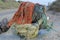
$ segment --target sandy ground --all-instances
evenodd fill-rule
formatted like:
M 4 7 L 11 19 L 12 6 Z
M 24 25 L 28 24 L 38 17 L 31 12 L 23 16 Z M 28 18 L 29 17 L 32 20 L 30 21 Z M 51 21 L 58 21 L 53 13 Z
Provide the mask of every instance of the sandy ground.
M 60 13 L 56 12 L 55 14 L 53 11 L 49 11 L 45 14 L 50 17 L 50 20 L 47 22 L 50 22 L 48 23 L 53 22 L 53 26 L 54 24 L 53 28 L 54 30 L 52 30 L 49 32 L 43 35 L 39 35 L 35 38 L 30 40 L 60 40 Z M 0 34 L 0 40 L 25 40 L 23 39 L 22 39 L 18 36 L 15 34 L 14 35 L 14 30 L 10 28 L 9 31 L 5 32 L 7 33 Z M 9 19 L 14 15 L 15 11 L 11 10 L 13 11 L 10 10 L 9 12 L 11 13 L 7 14 L 3 14 L 5 15 L 1 14 L 0 15 L 1 20 L 2 18 L 7 17 Z M 57 31 L 54 31 L 55 29 Z M 0 13 L 2 13 L 1 11 Z M 5 12 L 4 11 L 4 13 L 5 13 Z M 7 12 L 6 11 L 6 13 L 7 13 Z M 13 30 L 13 31 L 12 32 L 12 30 Z

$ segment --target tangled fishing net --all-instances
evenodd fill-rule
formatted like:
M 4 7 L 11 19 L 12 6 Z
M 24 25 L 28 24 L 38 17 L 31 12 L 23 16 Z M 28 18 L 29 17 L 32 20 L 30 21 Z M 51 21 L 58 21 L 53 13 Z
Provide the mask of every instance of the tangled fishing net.
M 32 2 L 21 2 L 21 3 L 18 10 L 17 11 L 14 15 L 12 19 L 8 22 L 7 27 L 8 28 L 13 27 L 14 28 L 16 33 L 21 37 L 24 38 L 22 37 L 27 38 L 33 38 L 37 36 L 40 29 L 44 29 L 48 28 L 47 21 L 47 17 L 45 13 L 45 9 L 43 5 L 31 3 Z

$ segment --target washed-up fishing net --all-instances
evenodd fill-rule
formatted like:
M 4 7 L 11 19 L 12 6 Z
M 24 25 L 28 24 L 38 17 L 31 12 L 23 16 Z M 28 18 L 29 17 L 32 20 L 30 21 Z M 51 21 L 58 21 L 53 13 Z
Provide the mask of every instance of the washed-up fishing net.
M 22 2 L 19 7 L 18 11 L 14 14 L 13 18 L 9 21 L 8 26 L 10 27 L 14 27 L 14 29 L 15 29 L 17 34 L 21 36 L 19 37 L 32 38 L 33 38 L 37 36 L 40 29 L 43 29 L 41 28 L 45 29 L 47 24 L 47 18 L 44 11 L 44 6 L 42 5 L 36 4 L 29 2 Z

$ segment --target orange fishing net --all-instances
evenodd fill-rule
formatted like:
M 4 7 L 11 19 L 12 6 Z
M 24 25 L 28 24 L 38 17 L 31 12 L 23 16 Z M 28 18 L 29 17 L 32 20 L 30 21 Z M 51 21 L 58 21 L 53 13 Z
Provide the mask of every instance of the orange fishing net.
M 8 26 L 11 26 L 14 22 L 18 24 L 31 24 L 32 22 L 32 15 L 34 7 L 34 4 L 29 2 L 22 2 L 19 7 L 18 11 L 14 14 L 13 18 L 9 21 Z

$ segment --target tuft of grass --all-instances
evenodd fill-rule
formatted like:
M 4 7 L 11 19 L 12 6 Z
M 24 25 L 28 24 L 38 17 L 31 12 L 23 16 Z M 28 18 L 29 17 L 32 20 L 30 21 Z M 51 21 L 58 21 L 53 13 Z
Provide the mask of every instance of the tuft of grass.
M 13 1 L 4 2 L 0 0 L 0 10 L 3 9 L 11 9 L 18 8 L 19 4 L 19 3 L 14 1 L 12 2 Z
M 53 10 L 59 12 L 60 12 L 60 0 L 57 0 L 55 1 L 50 5 L 49 10 Z

